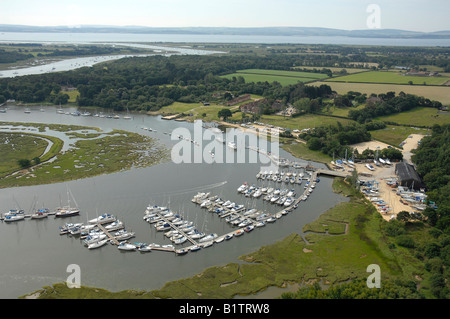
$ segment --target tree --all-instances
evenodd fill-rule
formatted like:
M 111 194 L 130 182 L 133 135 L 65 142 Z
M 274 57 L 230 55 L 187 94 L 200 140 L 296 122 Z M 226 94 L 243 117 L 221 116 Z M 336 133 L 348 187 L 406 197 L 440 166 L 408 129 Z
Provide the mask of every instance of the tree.
M 40 163 L 41 161 L 39 157 L 35 157 L 34 159 L 33 157 L 33 161 L 35 165 L 41 164 Z
M 22 159 L 18 160 L 18 163 L 21 168 L 26 168 L 31 166 L 31 161 L 27 159 Z
M 397 214 L 397 220 L 403 221 L 405 222 L 409 220 L 410 218 L 411 217 L 409 212 L 405 211 L 402 211 Z
M 226 121 L 228 117 L 231 117 L 232 115 L 231 111 L 228 109 L 223 109 L 218 112 L 218 116 L 219 118 L 223 118 L 224 121 Z

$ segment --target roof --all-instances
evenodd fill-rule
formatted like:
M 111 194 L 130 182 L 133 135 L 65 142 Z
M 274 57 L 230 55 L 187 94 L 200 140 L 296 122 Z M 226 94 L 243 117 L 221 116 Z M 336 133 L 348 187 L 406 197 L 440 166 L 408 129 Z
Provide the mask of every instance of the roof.
M 414 186 L 414 188 L 420 188 L 422 185 L 422 180 L 418 173 L 416 171 L 413 165 L 409 164 L 405 162 L 402 162 L 395 165 L 395 171 L 398 177 L 401 184 L 403 185 L 410 186 Z

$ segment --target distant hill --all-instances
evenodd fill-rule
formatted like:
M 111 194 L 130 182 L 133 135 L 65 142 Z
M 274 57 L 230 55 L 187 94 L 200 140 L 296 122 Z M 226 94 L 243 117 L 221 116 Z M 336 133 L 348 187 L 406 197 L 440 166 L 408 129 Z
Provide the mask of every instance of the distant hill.
M 134 26 L 113 26 L 91 25 L 83 25 L 75 27 L 63 26 L 33 26 L 0 24 L 0 32 L 36 32 L 81 33 L 132 33 L 165 34 L 204 34 L 227 35 L 249 35 L 282 36 L 339 36 L 369 38 L 418 38 L 441 39 L 450 39 L 450 31 L 424 32 L 409 31 L 393 29 L 344 30 L 327 28 L 305 27 L 267 27 L 245 28 L 221 27 L 184 27 L 180 28 L 174 27 L 169 28 Z

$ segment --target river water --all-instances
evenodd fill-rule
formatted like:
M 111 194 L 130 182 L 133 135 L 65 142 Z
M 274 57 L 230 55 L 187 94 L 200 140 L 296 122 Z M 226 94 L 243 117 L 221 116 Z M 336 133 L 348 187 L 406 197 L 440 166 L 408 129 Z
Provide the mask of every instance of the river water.
M 137 233 L 132 242 L 170 244 L 169 240 L 142 219 L 147 204 L 165 205 L 181 213 L 205 232 L 224 234 L 234 229 L 218 217 L 191 202 L 192 197 L 200 191 L 206 191 L 238 203 L 272 212 L 280 210 L 260 199 L 249 199 L 237 193 L 237 188 L 244 182 L 261 185 L 256 179 L 256 174 L 260 171 L 262 163 L 221 163 L 176 164 L 170 161 L 147 168 L 137 168 L 111 174 L 56 184 L 0 189 L 0 212 L 4 213 L 18 206 L 28 212 L 37 198 L 38 204 L 53 209 L 67 202 L 67 188 L 81 210 L 80 216 L 58 219 L 51 216 L 42 220 L 25 220 L 14 223 L 0 222 L 0 251 L 1 261 L 0 284 L 0 298 L 15 298 L 50 284 L 66 281 L 70 273 L 66 271 L 69 264 L 78 264 L 81 270 L 81 285 L 104 288 L 113 291 L 128 289 L 152 290 L 161 288 L 166 282 L 191 276 L 201 272 L 207 267 L 226 264 L 230 262 L 240 262 L 237 258 L 283 238 L 292 233 L 301 233 L 302 227 L 336 204 L 347 199 L 333 193 L 331 187 L 332 179 L 323 176 L 308 200 L 301 203 L 297 209 L 273 223 L 242 236 L 184 256 L 177 256 L 172 253 L 155 251 L 144 254 L 137 252 L 120 252 L 113 244 L 91 251 L 83 246 L 78 238 L 59 234 L 59 227 L 68 222 L 84 222 L 106 212 L 116 216 L 125 223 L 127 229 Z M 131 120 L 76 116 L 58 114 L 55 107 L 46 107 L 44 112 L 39 111 L 40 107 L 31 107 L 31 114 L 25 114 L 22 107 L 10 105 L 6 113 L 0 113 L 0 121 L 36 123 L 55 123 L 98 127 L 104 130 L 121 129 L 154 137 L 171 149 L 176 144 L 167 133 L 177 128 L 185 128 L 194 134 L 194 123 L 162 120 L 160 116 L 134 115 Z M 289 154 L 280 149 L 280 155 L 286 159 L 297 160 Z M 302 193 L 304 184 L 291 187 Z M 158 131 L 153 133 L 141 128 L 151 128 Z M 229 148 L 224 146 L 223 152 L 234 152 Z M 322 168 L 323 164 L 311 163 Z M 65 110 L 72 112 L 74 108 Z

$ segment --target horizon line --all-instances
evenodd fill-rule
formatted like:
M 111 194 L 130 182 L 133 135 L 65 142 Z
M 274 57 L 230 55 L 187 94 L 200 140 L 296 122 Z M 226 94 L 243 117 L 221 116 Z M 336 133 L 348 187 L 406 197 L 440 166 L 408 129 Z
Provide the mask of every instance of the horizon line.
M 399 31 L 421 33 L 429 33 L 446 32 L 450 32 L 450 29 L 443 29 L 432 31 L 419 31 L 395 28 L 378 28 L 372 29 L 368 28 L 364 29 L 344 29 L 332 27 L 301 26 L 285 26 L 281 25 L 265 26 L 156 26 L 134 25 L 114 25 L 92 24 L 66 25 L 34 25 L 20 24 L 0 23 L 0 26 L 34 27 L 37 28 L 63 28 L 74 29 L 86 27 L 100 27 L 127 28 L 150 28 L 170 29 L 205 28 L 203 29 L 211 28 L 234 29 L 259 29 L 282 28 L 295 28 L 314 29 L 333 30 L 350 32 L 355 31 Z

